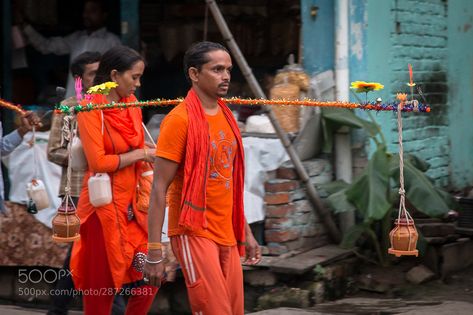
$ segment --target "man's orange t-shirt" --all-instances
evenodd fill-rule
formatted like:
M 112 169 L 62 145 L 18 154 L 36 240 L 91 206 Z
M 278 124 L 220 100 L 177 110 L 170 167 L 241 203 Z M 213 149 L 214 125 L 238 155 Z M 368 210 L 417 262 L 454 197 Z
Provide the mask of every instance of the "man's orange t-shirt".
M 214 116 L 206 115 L 209 126 L 210 138 L 210 169 L 207 180 L 205 216 L 208 224 L 208 228 L 193 232 L 179 226 L 180 208 L 184 175 L 184 169 L 188 123 L 188 116 L 185 103 L 181 103 L 167 115 L 161 125 L 156 152 L 156 156 L 174 161 L 180 164 L 176 175 L 168 190 L 169 211 L 168 234 L 172 236 L 185 234 L 203 237 L 210 239 L 221 245 L 228 246 L 236 245 L 232 222 L 233 196 L 233 164 L 237 148 L 236 138 L 221 109 Z

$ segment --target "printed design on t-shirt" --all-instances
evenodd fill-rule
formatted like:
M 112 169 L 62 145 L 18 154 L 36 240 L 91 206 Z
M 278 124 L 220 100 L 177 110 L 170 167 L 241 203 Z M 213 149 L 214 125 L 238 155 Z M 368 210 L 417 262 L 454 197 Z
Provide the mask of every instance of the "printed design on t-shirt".
M 230 188 L 230 180 L 232 176 L 233 168 L 233 163 L 236 145 L 236 140 L 230 141 L 221 129 L 218 134 L 218 139 L 214 139 L 211 143 L 211 152 L 210 163 L 211 165 L 210 178 L 215 179 L 220 179 L 225 180 L 225 188 L 228 189 Z

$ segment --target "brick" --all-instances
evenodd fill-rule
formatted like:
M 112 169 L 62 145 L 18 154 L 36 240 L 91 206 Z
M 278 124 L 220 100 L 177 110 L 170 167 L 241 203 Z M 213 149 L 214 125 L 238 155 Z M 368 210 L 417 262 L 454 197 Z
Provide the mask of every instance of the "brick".
M 293 215 L 293 224 L 296 225 L 304 225 L 311 221 L 311 219 L 314 220 L 313 216 L 310 212 L 306 212 L 304 213 L 298 213 Z
M 285 192 L 292 191 L 298 188 L 299 188 L 300 185 L 299 181 L 294 180 L 278 179 L 272 179 L 274 180 L 270 180 L 265 183 L 265 191 L 274 193 L 279 192 Z
M 299 177 L 294 168 L 289 168 L 281 167 L 277 169 L 276 174 L 277 178 L 284 179 L 298 179 Z
M 266 205 L 265 210 L 266 217 L 274 218 L 278 218 L 287 217 L 294 213 L 296 209 L 296 204 L 294 203 L 287 203 L 289 204 L 273 205 Z
M 327 232 L 326 229 L 322 224 L 318 223 L 314 224 L 313 223 L 306 225 L 303 229 L 302 236 L 307 237 L 313 237 L 328 233 Z
M 323 173 L 321 174 L 316 176 L 310 177 L 310 183 L 314 185 L 319 185 L 328 183 L 332 181 L 333 180 L 333 176 L 332 173 Z
M 311 203 L 307 200 L 298 200 L 293 203 L 295 206 L 295 212 L 298 213 L 312 212 L 312 207 Z
M 268 250 L 268 255 L 275 256 L 279 256 L 288 252 L 289 251 L 286 246 L 283 245 L 279 243 L 273 242 L 269 243 L 266 246 Z
M 297 201 L 299 200 L 306 199 L 306 191 L 304 188 L 300 188 L 295 190 L 291 192 L 290 193 L 290 198 L 291 202 Z
M 282 218 L 267 218 L 265 221 L 265 229 L 277 229 L 290 227 L 294 225 L 294 220 L 288 217 L 284 217 Z
M 306 161 L 302 162 L 303 166 L 305 169 L 309 177 L 319 175 L 324 172 L 331 172 L 331 167 L 330 162 L 326 159 L 313 159 Z M 281 166 L 277 171 L 277 177 L 284 179 L 298 179 L 299 177 L 291 161 L 288 161 Z
M 284 204 L 289 203 L 290 199 L 290 195 L 288 192 L 285 192 L 281 193 L 266 193 L 264 199 L 267 204 L 271 205 Z
M 288 229 L 283 229 L 265 230 L 265 238 L 266 242 L 273 242 L 280 243 L 288 241 L 297 239 L 300 235 L 300 233 L 299 229 L 294 228 L 290 228 Z
M 281 244 L 285 246 L 288 250 L 288 251 L 292 251 L 297 250 L 303 247 L 303 239 L 304 238 L 300 237 L 299 238 L 295 240 L 282 243 Z
M 266 174 L 266 176 L 268 180 L 275 179 L 276 179 L 277 173 L 277 171 L 275 170 L 270 170 L 272 171 L 267 171 Z

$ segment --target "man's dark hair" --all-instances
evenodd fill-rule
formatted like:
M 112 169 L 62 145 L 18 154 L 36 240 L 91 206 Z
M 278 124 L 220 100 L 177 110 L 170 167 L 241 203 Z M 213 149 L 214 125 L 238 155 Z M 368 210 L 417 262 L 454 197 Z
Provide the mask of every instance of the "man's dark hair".
M 94 85 L 101 84 L 111 80 L 110 74 L 112 70 L 116 70 L 120 73 L 124 72 L 131 69 L 136 62 L 140 61 L 144 61 L 143 57 L 136 51 L 126 46 L 115 46 L 104 53 L 100 61 L 99 67 L 97 71 L 96 75 L 94 79 Z
M 185 75 L 188 82 L 191 83 L 191 81 L 188 72 L 189 68 L 194 67 L 200 71 L 204 64 L 210 61 L 207 53 L 218 50 L 222 50 L 228 53 L 228 50 L 222 45 L 218 43 L 206 41 L 202 41 L 194 44 L 187 50 L 184 56 L 183 62 Z
M 100 61 L 102 55 L 98 52 L 85 52 L 75 57 L 77 58 L 74 58 L 70 66 L 71 74 L 72 72 L 73 78 L 77 76 L 82 77 L 83 74 L 85 70 L 85 66 L 89 64 L 95 63 Z
M 84 0 L 84 5 L 89 2 L 96 4 L 100 9 L 103 14 L 108 13 L 108 8 L 106 3 L 102 0 L 86 0 L 85 2 Z

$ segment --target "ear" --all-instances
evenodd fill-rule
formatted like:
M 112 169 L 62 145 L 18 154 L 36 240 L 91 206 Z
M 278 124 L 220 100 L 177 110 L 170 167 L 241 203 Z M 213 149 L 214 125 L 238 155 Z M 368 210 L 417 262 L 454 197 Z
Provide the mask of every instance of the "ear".
M 117 83 L 118 71 L 114 69 L 114 71 L 113 69 L 110 73 L 110 77 L 113 82 Z
M 188 74 L 191 81 L 194 83 L 198 82 L 199 72 L 199 70 L 198 69 L 194 67 L 190 67 L 188 70 Z

